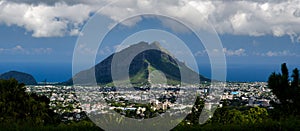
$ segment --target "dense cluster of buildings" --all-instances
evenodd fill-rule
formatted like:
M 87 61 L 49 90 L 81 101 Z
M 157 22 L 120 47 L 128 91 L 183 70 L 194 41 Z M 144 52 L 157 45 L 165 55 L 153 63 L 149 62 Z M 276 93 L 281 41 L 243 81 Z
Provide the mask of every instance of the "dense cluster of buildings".
M 138 90 L 130 88 L 102 87 L 93 87 L 79 86 L 75 87 L 71 86 L 44 85 L 32 86 L 28 86 L 26 92 L 34 92 L 41 95 L 46 95 L 51 101 L 50 106 L 56 112 L 62 115 L 64 120 L 79 120 L 84 116 L 83 112 L 90 114 L 102 114 L 109 113 L 116 110 L 120 110 L 124 113 L 129 112 L 133 112 L 140 116 L 145 116 L 145 113 L 154 112 L 157 114 L 158 110 L 162 113 L 169 109 L 172 109 L 172 115 L 179 115 L 182 113 L 190 112 L 197 96 L 205 100 L 205 108 L 210 111 L 213 107 L 232 106 L 260 106 L 272 109 L 270 102 L 276 100 L 270 89 L 267 88 L 267 83 L 263 82 L 255 82 L 253 83 L 226 83 L 225 87 L 219 88 L 217 89 L 208 84 L 206 84 L 188 87 L 170 86 L 164 86 L 160 85 L 149 89 L 151 90 Z
M 263 82 L 256 82 L 252 83 L 227 83 L 226 89 L 225 89 L 221 99 L 221 103 L 228 105 L 237 106 L 254 106 L 267 107 L 272 108 L 270 102 L 272 101 L 276 101 L 276 98 L 271 91 L 272 90 L 267 87 L 267 83 Z

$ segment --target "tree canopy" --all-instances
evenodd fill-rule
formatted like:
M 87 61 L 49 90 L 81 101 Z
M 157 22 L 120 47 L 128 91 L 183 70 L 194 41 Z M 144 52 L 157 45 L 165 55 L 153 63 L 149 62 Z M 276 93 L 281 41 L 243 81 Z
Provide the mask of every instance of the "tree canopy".
M 283 110 L 285 110 L 283 112 L 290 114 L 299 114 L 298 108 L 300 107 L 300 97 L 299 78 L 299 71 L 296 67 L 292 72 L 292 76 L 291 74 L 292 80 L 290 83 L 290 78 L 288 69 L 286 63 L 283 63 L 281 66 L 281 73 L 277 73 L 273 72 L 269 77 L 268 82 L 268 86 L 276 96 L 279 101 L 279 103 L 274 103 L 274 105 Z
M 18 83 L 18 81 L 14 79 L 9 79 L 11 80 L 0 80 L 0 123 L 7 123 L 11 124 L 13 123 L 20 124 L 24 123 L 34 125 L 43 125 L 57 122 L 57 116 L 49 107 L 50 100 L 47 97 L 43 96 L 38 96 L 38 95 L 34 93 L 28 94 L 30 93 L 25 92 L 25 85 L 23 84 Z

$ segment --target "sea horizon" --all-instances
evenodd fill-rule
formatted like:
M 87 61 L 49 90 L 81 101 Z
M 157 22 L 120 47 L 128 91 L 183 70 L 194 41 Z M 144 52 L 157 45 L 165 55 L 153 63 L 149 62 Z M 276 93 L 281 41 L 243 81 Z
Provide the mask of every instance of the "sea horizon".
M 30 74 L 35 78 L 37 82 L 41 82 L 45 81 L 53 83 L 58 82 L 62 82 L 66 81 L 72 77 L 72 64 L 67 63 L 61 64 L 49 63 L 45 64 L 39 63 L 0 63 L 0 74 L 10 71 L 18 71 Z M 268 64 L 254 64 L 250 65 L 242 64 L 227 64 L 227 74 L 226 81 L 231 82 L 267 82 L 268 78 L 272 72 L 280 72 L 280 64 L 276 65 Z M 211 76 L 211 70 L 210 65 L 206 64 L 202 64 L 198 67 L 200 75 L 210 78 Z M 289 68 L 293 69 L 299 67 L 295 64 L 288 64 Z

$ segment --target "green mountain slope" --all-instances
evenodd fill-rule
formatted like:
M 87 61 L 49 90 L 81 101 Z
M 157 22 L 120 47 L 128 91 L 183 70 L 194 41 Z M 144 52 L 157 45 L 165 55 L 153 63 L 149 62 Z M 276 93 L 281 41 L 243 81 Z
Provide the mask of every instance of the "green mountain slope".
M 196 79 L 198 77 L 202 81 L 211 81 L 195 72 L 188 67 L 183 63 L 174 58 L 167 53 L 166 50 L 161 47 L 157 41 L 151 44 L 144 42 L 139 43 L 131 46 L 121 51 L 111 55 L 107 58 L 92 68 L 78 73 L 73 78 L 68 80 L 65 84 L 73 84 L 73 80 L 76 81 L 76 84 L 88 85 L 92 83 L 91 78 L 95 74 L 97 83 L 103 85 L 107 84 L 112 83 L 112 76 L 111 72 L 112 64 L 113 59 L 119 57 L 122 59 L 117 59 L 116 65 L 117 69 L 115 72 L 122 72 L 127 71 L 125 74 L 123 73 L 118 74 L 118 80 L 126 79 L 126 74 L 127 76 L 129 72 L 130 82 L 134 85 L 142 85 L 149 84 L 149 77 L 152 72 L 157 71 L 163 74 L 166 79 L 167 84 L 171 85 L 180 84 L 180 81 L 182 81 L 181 74 L 180 70 L 184 72 L 186 76 L 192 77 Z M 141 52 L 136 55 L 132 52 L 134 52 L 141 49 L 148 49 L 142 52 Z M 126 57 L 130 58 L 130 56 L 134 56 L 133 60 L 129 61 Z M 129 71 L 125 68 L 129 66 Z M 127 65 L 128 61 L 130 62 L 130 65 Z M 190 83 L 188 80 L 186 83 Z M 92 72 L 95 71 L 95 73 Z

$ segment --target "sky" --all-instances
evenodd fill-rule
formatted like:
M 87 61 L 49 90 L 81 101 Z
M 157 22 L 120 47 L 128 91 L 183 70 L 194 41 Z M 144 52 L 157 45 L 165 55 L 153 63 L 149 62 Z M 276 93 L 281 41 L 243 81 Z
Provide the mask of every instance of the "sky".
M 134 44 L 141 41 L 151 42 L 157 41 L 164 45 L 171 47 L 177 47 L 179 43 L 185 43 L 196 61 L 199 73 L 211 77 L 210 61 L 207 54 L 221 52 L 225 54 L 227 67 L 227 81 L 266 81 L 270 73 L 280 71 L 280 64 L 286 62 L 290 69 L 300 67 L 300 1 L 295 0 L 279 1 L 264 0 L 260 1 L 232 1 L 228 2 L 218 1 L 174 0 L 165 0 L 161 1 L 153 0 L 52 0 L 45 1 L 40 0 L 0 0 L 0 74 L 11 70 L 15 70 L 32 74 L 39 81 L 45 80 L 55 82 L 64 81 L 72 77 L 72 64 L 74 49 L 80 45 L 79 53 L 86 54 L 97 52 L 96 64 L 117 50 L 120 44 Z M 87 34 L 89 24 L 95 27 L 90 33 L 97 35 L 99 31 L 97 27 L 105 26 L 109 31 L 103 40 L 99 49 L 91 48 L 86 46 L 79 41 Z M 197 37 L 195 32 L 216 32 L 222 45 L 222 49 L 207 50 L 203 44 L 216 44 L 214 43 L 204 43 Z M 189 63 L 188 55 L 179 49 L 177 54 L 180 60 Z M 82 70 L 90 68 L 82 58 Z M 90 22 L 99 19 L 97 24 Z M 110 24 L 104 25 L 107 20 Z

